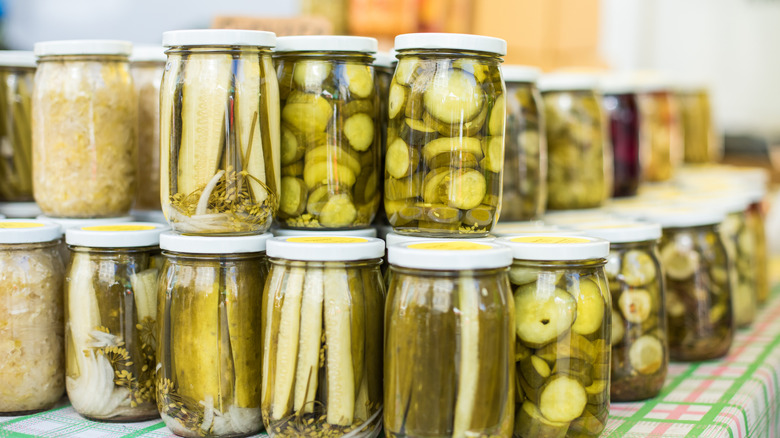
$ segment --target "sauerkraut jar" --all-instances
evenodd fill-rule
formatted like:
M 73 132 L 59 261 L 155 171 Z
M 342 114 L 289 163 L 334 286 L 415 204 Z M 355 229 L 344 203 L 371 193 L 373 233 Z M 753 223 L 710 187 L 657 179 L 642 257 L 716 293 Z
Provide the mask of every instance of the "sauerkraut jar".
M 62 289 L 64 270 L 58 251 L 63 231 L 58 225 L 39 221 L 27 220 L 0 220 L 0 415 L 19 415 L 49 409 L 62 397 L 65 389 Z
M 69 400 L 79 414 L 89 419 L 108 421 L 141 421 L 157 417 L 154 386 L 157 308 L 157 279 L 162 259 L 158 245 L 160 233 L 168 227 L 159 224 L 145 223 L 120 223 L 122 224 L 86 226 L 66 230 L 66 241 L 72 254 L 65 280 L 65 314 L 66 386 Z
M 602 111 L 601 98 L 595 91 L 598 83 L 594 76 L 586 74 L 561 73 L 542 76 L 538 83 L 543 97 L 548 155 L 547 190 L 547 209 L 555 210 L 593 208 L 602 205 L 612 192 L 612 155 L 607 136 L 607 123 Z
M 545 212 L 547 200 L 547 147 L 545 138 L 544 113 L 541 96 L 536 86 L 536 82 L 540 75 L 540 71 L 534 67 L 516 66 L 503 66 L 502 71 L 506 86 L 506 141 L 504 157 L 504 167 L 501 221 L 525 221 L 539 218 Z
M 172 31 L 163 33 L 163 45 L 167 47 L 168 58 L 160 90 L 160 192 L 162 209 L 174 231 L 191 234 L 235 235 L 240 234 L 260 234 L 269 229 L 278 206 L 280 185 L 279 91 L 270 51 L 276 41 L 275 33 L 241 30 L 211 29 Z
M 615 75 L 602 78 L 600 85 L 600 90 L 603 94 L 602 101 L 606 115 L 614 159 L 613 170 L 613 191 L 612 196 L 617 197 L 636 196 L 642 177 L 640 154 L 640 128 L 638 99 L 636 93 L 636 84 L 628 77 Z
M 261 322 L 261 300 L 267 272 L 266 241 L 271 237 L 269 233 L 250 236 L 188 236 L 169 232 L 161 234 L 160 243 L 165 259 L 158 287 L 156 390 L 157 407 L 166 426 L 177 435 L 188 437 L 236 437 L 256 434 L 262 429 L 261 404 L 261 363 L 262 351 Z
M 380 187 L 381 129 L 379 101 L 372 55 L 377 51 L 377 42 L 374 38 L 342 36 L 298 36 L 280 38 L 274 55 L 280 83 L 282 115 L 282 197 L 278 216 L 280 225 L 289 228 L 338 229 L 368 227 L 374 219 L 381 199 Z
M 502 56 L 506 54 L 506 42 L 500 39 L 473 35 L 424 33 L 399 35 L 395 40 L 398 62 L 388 96 L 388 135 L 385 159 L 385 211 L 394 231 L 400 234 L 414 234 L 426 237 L 479 237 L 487 235 L 497 220 L 501 205 L 501 192 L 504 157 L 505 89 L 499 66 Z
M 33 200 L 32 173 L 31 105 L 36 64 L 33 52 L 27 51 L 0 51 L 0 140 L 4 146 L 0 149 L 0 201 L 29 201 Z
M 509 272 L 509 279 L 514 290 L 516 378 L 515 382 L 516 406 L 514 438 L 526 438 L 545 436 L 575 436 L 598 437 L 604 428 L 609 410 L 610 379 L 611 301 L 604 267 L 609 253 L 609 242 L 603 239 L 558 234 L 510 237 L 498 239 L 512 249 L 514 260 Z
M 128 59 L 132 47 L 129 42 L 105 40 L 72 40 L 35 43 L 34 51 L 38 59 L 33 96 L 32 140 L 33 144 L 33 196 L 45 215 L 56 217 L 79 218 L 93 218 L 119 216 L 129 213 L 136 191 L 137 144 L 137 105 Z
M 385 316 L 384 429 L 387 437 L 461 437 L 468 436 L 511 437 L 515 397 L 514 384 L 514 308 L 506 270 L 511 263 L 511 252 L 505 246 L 491 242 L 459 241 L 406 242 L 388 247 L 391 275 Z

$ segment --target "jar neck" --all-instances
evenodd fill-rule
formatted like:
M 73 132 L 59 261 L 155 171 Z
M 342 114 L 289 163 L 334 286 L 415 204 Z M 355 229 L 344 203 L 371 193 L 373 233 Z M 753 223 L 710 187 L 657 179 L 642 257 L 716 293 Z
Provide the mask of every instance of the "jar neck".
M 162 253 L 166 258 L 174 260 L 208 262 L 236 261 L 261 259 L 265 258 L 265 252 L 240 253 L 224 254 L 198 254 L 177 252 L 173 251 L 163 250 Z
M 256 54 L 271 54 L 270 48 L 250 46 L 173 46 L 164 52 L 168 55 L 184 55 L 213 54 L 230 54 L 234 55 L 243 54 L 247 55 Z
M 52 55 L 48 56 L 43 56 L 38 59 L 38 63 L 53 62 L 72 62 L 76 61 L 83 62 L 114 62 L 129 63 L 129 58 L 125 55 Z
M 160 251 L 159 246 L 132 247 L 126 248 L 105 248 L 91 247 L 72 245 L 68 245 L 68 248 L 75 253 L 86 253 L 98 255 L 123 254 L 129 254 L 127 255 L 146 253 L 159 253 Z
M 606 263 L 606 258 L 599 258 L 597 259 L 574 260 L 558 261 L 548 261 L 524 260 L 514 259 L 514 265 L 519 266 L 538 268 L 544 268 L 567 269 L 577 268 L 581 269 L 596 268 L 603 267 Z
M 390 265 L 390 269 L 394 274 L 418 276 L 443 278 L 441 277 L 467 277 L 465 276 L 476 277 L 495 276 L 507 272 L 508 267 L 495 268 L 491 269 L 461 270 L 426 270 L 403 267 L 395 265 Z
M 303 51 L 299 52 L 292 52 L 274 53 L 274 59 L 280 61 L 293 61 L 307 59 L 317 59 L 349 61 L 354 61 L 372 65 L 374 58 L 371 54 L 362 52 L 339 52 L 317 51 Z
M 492 61 L 498 63 L 503 62 L 502 58 L 498 54 L 490 52 L 466 51 L 459 51 L 452 49 L 410 49 L 398 51 L 397 56 L 399 60 L 406 58 L 404 57 L 427 58 L 477 58 L 488 61 Z
M 351 261 L 301 261 L 270 257 L 269 260 L 271 264 L 276 266 L 293 267 L 316 268 L 353 268 L 379 267 L 382 262 L 381 258 Z
M 658 242 L 657 240 L 646 240 L 648 241 L 628 242 L 617 242 L 619 243 L 611 242 L 610 245 L 610 250 L 619 250 L 642 249 L 646 249 L 650 250 L 656 247 Z
M 22 243 L 0 244 L 0 252 L 9 251 L 25 251 L 58 247 L 62 243 L 62 239 L 58 239 L 50 241 L 42 242 Z

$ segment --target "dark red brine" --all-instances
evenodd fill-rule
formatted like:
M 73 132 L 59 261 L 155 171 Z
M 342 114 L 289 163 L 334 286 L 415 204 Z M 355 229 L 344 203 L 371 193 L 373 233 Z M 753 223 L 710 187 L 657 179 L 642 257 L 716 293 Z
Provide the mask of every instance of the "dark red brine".
M 613 197 L 635 196 L 639 186 L 641 174 L 640 161 L 640 138 L 638 110 L 636 95 L 631 93 L 621 93 L 617 94 L 603 94 L 603 105 L 609 120 L 609 132 L 613 147 L 614 163 L 614 184 Z

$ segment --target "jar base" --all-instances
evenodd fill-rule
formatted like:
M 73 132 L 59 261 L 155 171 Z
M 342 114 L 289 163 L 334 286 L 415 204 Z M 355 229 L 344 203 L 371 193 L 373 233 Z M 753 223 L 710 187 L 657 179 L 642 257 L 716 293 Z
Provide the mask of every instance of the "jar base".
M 43 412 L 51 409 L 54 405 L 38 409 L 20 411 L 0 412 L 0 417 L 17 417 L 31 415 Z
M 88 420 L 97 422 L 106 423 L 130 423 L 148 421 L 158 419 L 160 418 L 159 413 L 155 411 L 154 413 L 150 413 L 145 415 L 137 416 L 120 416 L 109 418 L 99 418 L 81 414 L 79 412 L 79 415 Z

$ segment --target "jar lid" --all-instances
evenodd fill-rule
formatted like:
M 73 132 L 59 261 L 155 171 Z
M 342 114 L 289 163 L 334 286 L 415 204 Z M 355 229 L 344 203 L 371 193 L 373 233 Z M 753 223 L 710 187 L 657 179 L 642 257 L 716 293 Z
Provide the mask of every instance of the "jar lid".
M 148 222 L 126 222 L 121 223 L 102 225 L 93 225 L 67 229 L 65 233 L 65 240 L 68 245 L 103 248 L 109 248 L 146 247 L 159 245 L 160 234 L 170 228 L 166 225 Z
M 10 50 L 2 50 L 0 53 L 0 66 L 5 67 L 11 67 L 34 68 L 36 67 L 36 60 L 35 55 L 32 51 Z
M 228 236 L 206 236 L 184 235 L 171 231 L 166 231 L 160 235 L 160 245 L 161 249 L 175 252 L 195 254 L 229 254 L 252 253 L 262 252 L 266 250 L 266 244 L 273 236 L 269 233 L 254 235 Z
M 533 83 L 537 81 L 541 75 L 541 70 L 538 68 L 530 66 L 518 65 L 503 65 L 500 67 L 505 82 L 528 82 Z
M 537 83 L 538 88 L 543 92 L 566 91 L 585 91 L 598 89 L 598 78 L 595 74 L 587 73 L 562 73 L 557 73 L 545 74 L 540 77 Z
M 162 63 L 166 62 L 167 58 L 164 47 L 160 45 L 134 45 L 130 58 L 130 62 L 158 62 Z
M 44 221 L 53 222 L 58 224 L 65 230 L 72 228 L 80 228 L 85 226 L 104 225 L 127 222 L 131 222 L 135 219 L 131 216 L 126 216 L 107 218 L 88 219 L 76 218 L 57 218 L 44 215 L 40 215 L 35 218 Z
M 277 229 L 272 232 L 275 237 L 280 236 L 336 236 L 359 237 L 369 237 L 373 238 L 377 237 L 377 232 L 375 228 L 368 228 L 364 229 L 348 230 L 337 231 L 325 230 L 327 231 L 311 230 L 289 229 Z
M 499 237 L 514 236 L 524 234 L 546 234 L 559 232 L 563 232 L 563 228 L 557 225 L 547 224 L 541 221 L 526 221 L 524 222 L 509 222 L 499 223 L 490 231 L 494 234 Z M 571 230 L 566 230 L 565 232 L 569 232 Z
M 129 56 L 132 51 L 132 43 L 128 41 L 112 40 L 59 40 L 57 41 L 51 41 L 39 42 L 34 44 L 34 53 L 37 57 L 57 55 L 112 55 Z
M 478 35 L 451 33 L 412 33 L 408 34 L 402 34 L 395 37 L 394 49 L 398 51 L 414 49 L 448 49 L 481 52 L 494 53 L 501 56 L 506 55 L 507 45 L 505 40 L 497 38 Z
M 393 68 L 395 63 L 398 61 L 395 55 L 396 54 L 394 50 L 389 51 L 382 51 L 376 52 L 375 57 L 373 64 L 376 67 Z
M 381 239 L 364 237 L 357 237 L 340 235 L 310 236 L 285 236 L 272 238 L 268 242 L 267 256 L 290 260 L 305 261 L 354 261 L 381 258 L 384 254 L 385 244 Z
M 36 202 L 5 202 L 0 204 L 0 216 L 11 218 L 34 218 L 42 214 L 42 213 Z
M 635 94 L 639 88 L 639 85 L 635 77 L 627 73 L 612 73 L 604 75 L 599 78 L 598 89 L 604 94 Z
M 308 35 L 304 36 L 294 36 L 278 37 L 275 52 L 302 52 L 323 51 L 369 53 L 375 53 L 379 47 L 376 38 L 352 36 L 333 36 Z
M 448 241 L 453 240 L 450 238 L 430 238 L 418 236 L 412 236 L 404 235 L 393 232 L 389 232 L 385 237 L 385 240 L 388 246 L 407 242 L 438 241 Z M 487 242 L 491 242 L 496 240 L 496 236 L 488 236 L 480 238 L 474 238 L 458 239 L 458 241 Z
M 612 243 L 620 243 L 641 242 L 659 239 L 663 233 L 660 225 L 656 223 L 632 221 L 622 221 L 616 220 L 611 222 L 585 224 L 578 226 L 577 229 L 587 236 L 600 238 L 608 241 Z
M 720 209 L 716 209 L 668 206 L 668 207 L 639 210 L 635 217 L 645 221 L 659 223 L 663 229 L 702 226 L 720 224 L 725 218 L 726 213 Z
M 510 266 L 512 262 L 512 255 L 510 249 L 504 245 L 495 242 L 454 239 L 446 240 L 428 240 L 417 242 L 405 242 L 388 246 L 388 260 L 391 265 L 409 268 L 443 271 L 489 269 L 501 268 Z
M 558 225 L 575 225 L 579 223 L 602 221 L 613 219 L 614 215 L 603 209 L 599 208 L 597 209 L 565 210 L 548 211 L 542 218 L 543 222 L 547 224 Z
M 521 260 L 554 261 L 587 260 L 605 258 L 609 253 L 609 241 L 600 238 L 574 235 L 560 233 L 562 234 L 549 234 L 529 236 L 505 237 L 498 241 L 510 247 L 513 253 L 514 259 Z
M 0 220 L 0 244 L 14 244 L 29 243 L 48 242 L 61 238 L 63 233 L 62 229 L 59 224 L 36 220 L 15 219 L 7 220 Z
M 198 29 L 196 30 L 184 30 L 168 31 L 163 33 L 162 42 L 163 46 L 167 47 L 182 46 L 249 46 L 274 47 L 277 39 L 275 33 L 271 32 L 248 30 L 226 29 Z

